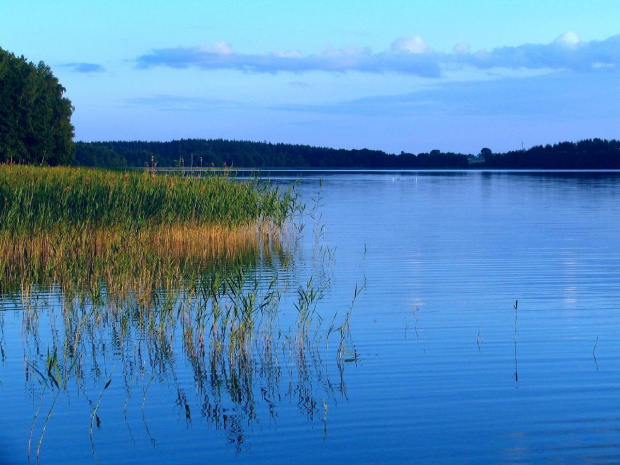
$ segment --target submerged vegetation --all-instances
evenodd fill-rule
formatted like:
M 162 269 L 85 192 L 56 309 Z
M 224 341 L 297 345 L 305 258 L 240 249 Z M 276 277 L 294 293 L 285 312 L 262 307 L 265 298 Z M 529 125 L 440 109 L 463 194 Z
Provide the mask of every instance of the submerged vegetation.
M 280 307 L 290 308 L 296 282 L 279 274 L 282 265 L 274 256 L 268 263 L 242 265 L 211 273 L 208 278 L 175 291 L 156 293 L 156 298 L 145 301 L 129 297 L 117 305 L 55 294 L 22 296 L 20 304 L 23 308 L 24 360 L 26 364 L 26 382 L 36 407 L 28 449 L 30 454 L 39 456 L 46 430 L 53 428 L 58 399 L 67 396 L 78 410 L 90 411 L 91 424 L 89 433 L 95 455 L 99 428 L 110 423 L 110 408 L 105 415 L 98 407 L 113 403 L 118 413 L 122 410 L 129 435 L 135 443 L 134 435 L 147 436 L 153 445 L 166 438 L 153 436 L 149 429 L 148 400 L 156 385 L 168 386 L 164 391 L 172 390 L 170 401 L 177 411 L 179 420 L 187 423 L 202 422 L 223 434 L 227 441 L 240 453 L 255 424 L 268 420 L 275 421 L 280 410 L 290 404 L 313 423 L 324 405 L 336 396 L 346 394 L 342 362 L 336 349 L 329 350 L 323 337 L 320 318 L 308 318 L 297 328 L 295 315 L 282 314 Z M 179 374 L 189 371 L 192 380 L 189 384 L 179 379 Z M 53 328 L 50 339 L 48 325 Z
M 2 166 L 0 172 L 0 330 L 6 310 L 14 309 L 21 314 L 26 384 L 33 400 L 33 418 L 27 448 L 28 456 L 39 459 L 46 434 L 52 427 L 61 396 L 83 398 L 87 403 L 69 402 L 90 415 L 88 433 L 96 460 L 97 431 L 109 420 L 105 413 L 109 396 L 123 414 L 131 440 L 138 429 L 148 436 L 154 448 L 158 438 L 151 435 L 145 406 L 155 385 L 173 386 L 178 417 L 189 424 L 198 418 L 222 432 L 239 453 L 248 435 L 261 417 L 275 421 L 284 398 L 311 421 L 321 419 L 327 435 L 327 408 L 336 395 L 346 396 L 343 372 L 349 357 L 351 305 L 342 315 L 318 313 L 315 308 L 331 284 L 324 266 L 333 253 L 321 243 L 322 234 L 315 239 L 313 270 L 309 276 L 294 273 L 295 247 L 303 231 L 303 209 L 294 190 L 282 192 L 269 184 L 212 175 L 204 177 L 157 174 L 153 171 L 126 173 L 85 169 Z M 183 384 L 176 373 L 190 371 L 194 382 Z M 0 336 L 0 348 L 4 355 L 5 341 Z M 316 204 L 311 217 L 318 222 Z

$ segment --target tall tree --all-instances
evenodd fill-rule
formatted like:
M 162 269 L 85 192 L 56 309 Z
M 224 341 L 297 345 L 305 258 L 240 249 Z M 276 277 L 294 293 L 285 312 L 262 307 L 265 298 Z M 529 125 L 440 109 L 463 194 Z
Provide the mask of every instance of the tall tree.
M 37 65 L 0 48 L 0 162 L 55 165 L 72 163 L 74 155 L 73 137 L 74 129 L 70 119 L 74 109 L 70 100 L 64 96 L 66 89 L 61 85 L 48 66 L 41 62 Z

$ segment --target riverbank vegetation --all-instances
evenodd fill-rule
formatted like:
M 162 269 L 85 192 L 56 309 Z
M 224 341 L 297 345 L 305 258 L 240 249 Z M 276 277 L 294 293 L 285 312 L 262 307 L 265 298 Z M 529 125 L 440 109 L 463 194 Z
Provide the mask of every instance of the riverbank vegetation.
M 250 181 L 238 181 L 226 176 L 192 177 L 157 175 L 151 172 L 120 172 L 75 168 L 48 168 L 0 165 L 0 291 L 3 295 L 36 285 L 60 285 L 65 291 L 71 288 L 90 289 L 90 294 L 97 295 L 103 286 L 109 291 L 124 293 L 138 289 L 146 296 L 157 286 L 172 287 L 182 284 L 178 280 L 186 280 L 201 276 L 224 261 L 235 263 L 253 261 L 268 248 L 273 251 L 281 225 L 294 209 L 296 200 L 290 191 L 285 192 Z
M 242 181 L 223 174 L 182 175 L 147 171 L 117 172 L 79 168 L 52 168 L 0 165 L 0 310 L 17 309 L 23 320 L 25 380 L 34 405 L 27 454 L 39 458 L 46 433 L 55 424 L 54 413 L 66 396 L 67 404 L 90 415 L 88 433 L 95 458 L 99 426 L 114 421 L 99 408 L 103 398 L 121 410 L 130 436 L 142 429 L 154 444 L 144 410 L 150 385 L 165 384 L 181 421 L 200 420 L 223 432 L 239 453 L 254 425 L 268 420 L 289 404 L 312 421 L 322 412 L 323 434 L 327 434 L 327 407 L 346 394 L 344 368 L 351 341 L 349 329 L 352 306 L 362 287 L 357 287 L 350 307 L 340 316 L 337 309 L 320 316 L 315 308 L 330 285 L 322 243 L 316 251 L 309 274 L 295 272 L 295 233 L 302 234 L 303 225 L 291 224 L 304 216 L 294 191 L 283 191 L 260 181 Z M 190 387 L 176 374 L 177 370 L 192 373 Z M 0 353 L 5 354 L 3 322 L 0 318 Z M 138 415 L 128 415 L 128 409 L 138 410 Z
M 84 166 L 129 167 L 143 167 L 153 159 L 159 166 L 197 168 L 230 166 L 254 168 L 367 169 L 620 169 L 620 141 L 595 139 L 576 142 L 566 142 L 495 154 L 490 148 L 484 148 L 477 154 L 446 153 L 439 150 L 416 154 L 402 152 L 398 155 L 376 150 L 350 150 L 287 144 L 246 141 L 186 139 L 167 142 L 76 142 L 75 163 Z
M 322 169 L 343 168 L 467 168 L 467 157 L 461 154 L 443 153 L 437 150 L 427 154 L 416 155 L 403 153 L 396 155 L 387 154 L 383 151 L 366 149 L 350 150 L 288 144 L 244 141 L 187 139 L 167 142 L 106 142 L 76 143 L 76 163 L 86 166 L 142 167 L 153 157 L 159 166 L 194 168 L 227 166 L 265 168 L 318 168 Z

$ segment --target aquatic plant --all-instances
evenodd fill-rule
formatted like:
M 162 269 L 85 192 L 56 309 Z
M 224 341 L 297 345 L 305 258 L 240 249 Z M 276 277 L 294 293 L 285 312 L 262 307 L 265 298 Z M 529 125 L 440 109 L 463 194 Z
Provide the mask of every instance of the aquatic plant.
M 515 382 L 518 382 L 518 368 L 517 345 L 517 334 L 518 312 L 518 300 L 516 300 L 514 305 L 513 307 L 515 311 L 514 330 L 514 352 L 515 368 L 515 372 L 514 374 L 515 378 Z
M 593 349 L 592 353 L 596 368 L 596 371 L 598 371 L 598 362 L 595 354 L 598 343 L 599 338 L 597 335 L 596 340 Z
M 131 289 L 139 289 L 145 298 L 157 287 L 176 287 L 193 275 L 203 275 L 223 261 L 243 260 L 256 253 L 277 248 L 279 231 L 284 221 L 297 207 L 294 194 L 254 182 L 242 182 L 219 176 L 203 178 L 156 175 L 151 172 L 113 172 L 83 169 L 0 166 L 0 293 L 4 298 L 35 285 L 41 287 L 60 286 L 63 290 L 78 289 L 96 299 L 104 287 L 109 295 L 124 295 Z
M 175 402 L 180 418 L 190 422 L 197 414 L 215 428 L 223 430 L 240 451 L 245 434 L 262 410 L 275 419 L 279 405 L 278 399 L 290 399 L 311 422 L 334 392 L 325 360 L 331 355 L 312 339 L 298 334 L 317 331 L 321 321 L 309 312 L 301 322 L 298 317 L 279 324 L 278 306 L 282 305 L 283 293 L 287 294 L 285 305 L 296 306 L 301 293 L 318 296 L 310 279 L 294 293 L 289 277 L 281 276 L 282 263 L 273 266 L 261 263 L 224 268 L 209 275 L 208 279 L 174 291 L 156 292 L 157 297 L 143 302 L 131 293 L 124 302 L 109 306 L 105 292 L 98 304 L 79 298 L 71 298 L 33 303 L 39 307 L 32 312 L 37 314 L 44 310 L 50 313 L 46 321 L 33 320 L 23 335 L 31 349 L 25 353 L 32 377 L 28 378 L 34 396 L 43 396 L 52 391 L 53 399 L 41 424 L 35 415 L 32 431 L 39 434 L 37 457 L 58 396 L 62 393 L 99 391 L 99 397 L 89 402 L 91 409 L 90 437 L 95 451 L 94 426 L 106 421 L 98 412 L 103 394 L 113 380 L 106 357 L 113 353 L 118 377 L 127 394 L 123 409 L 127 410 L 129 393 L 141 389 L 142 417 L 148 431 L 144 408 L 149 387 L 153 380 L 172 382 L 177 394 Z M 189 392 L 176 378 L 177 365 L 187 362 L 193 374 L 194 392 Z M 50 357 L 41 357 L 40 347 L 46 347 L 39 328 L 50 323 L 59 330 L 59 337 L 48 340 Z M 288 323 L 297 321 L 300 326 L 287 329 Z M 344 392 L 344 378 L 340 373 L 340 390 Z M 339 362 L 334 369 L 343 369 Z
M 0 293 L 4 304 L 13 301 L 11 308 L 22 308 L 24 351 L 27 370 L 27 384 L 34 400 L 39 399 L 31 430 L 31 441 L 38 436 L 36 451 L 37 460 L 60 395 L 86 398 L 90 411 L 89 435 L 94 455 L 98 428 L 107 421 L 99 406 L 115 396 L 103 394 L 110 390 L 124 390 L 123 415 L 132 439 L 135 419 L 129 414 L 132 394 L 138 393 L 143 428 L 154 446 L 156 439 L 150 433 L 145 407 L 152 383 L 165 383 L 174 386 L 174 405 L 180 420 L 189 424 L 198 416 L 219 431 L 240 451 L 247 433 L 262 413 L 276 419 L 281 400 L 286 399 L 312 422 L 322 409 L 326 435 L 327 402 L 339 392 L 346 394 L 343 376 L 345 341 L 332 351 L 319 343 L 326 334 L 321 330 L 324 312 L 318 313 L 316 307 L 329 288 L 329 265 L 334 256 L 324 243 L 314 250 L 313 269 L 309 276 L 295 274 L 297 233 L 304 229 L 295 223 L 303 213 L 294 192 L 279 195 L 280 203 L 263 211 L 286 212 L 295 222 L 261 213 L 258 218 L 223 224 L 202 223 L 198 220 L 158 223 L 154 220 L 82 227 L 84 219 L 50 227 L 34 227 L 38 234 L 26 235 L 18 228 L 0 229 Z M 357 288 L 344 322 L 339 322 L 335 310 L 331 326 L 341 339 L 350 339 L 350 311 L 361 288 Z M 176 376 L 181 364 L 189 366 L 194 379 L 190 389 Z M 150 171 L 136 175 L 147 184 L 161 177 Z M 273 200 L 276 190 L 265 185 L 255 188 Z M 335 370 L 339 379 L 338 389 L 332 384 L 330 372 Z
M 230 177 L 213 175 L 206 177 L 159 175 L 149 172 L 117 172 L 89 169 L 67 168 L 48 168 L 7 165 L 0 165 L 0 231 L 15 234 L 26 233 L 31 234 L 60 230 L 65 232 L 97 228 L 118 228 L 132 231 L 164 225 L 216 225 L 227 227 L 251 224 L 261 219 L 267 219 L 280 224 L 290 215 L 293 199 L 291 192 L 282 192 L 268 185 L 262 188 L 256 182 L 235 180 Z

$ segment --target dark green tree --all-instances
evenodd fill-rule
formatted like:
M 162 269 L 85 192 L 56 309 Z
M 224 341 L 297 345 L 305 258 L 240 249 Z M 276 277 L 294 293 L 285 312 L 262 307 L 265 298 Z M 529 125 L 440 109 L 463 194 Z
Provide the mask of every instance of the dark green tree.
M 74 129 L 71 123 L 73 108 L 70 100 L 64 96 L 66 89 L 61 85 L 48 66 L 41 62 L 37 65 L 0 48 L 0 163 L 38 164 L 55 165 L 72 163 L 74 148 L 73 143 Z

